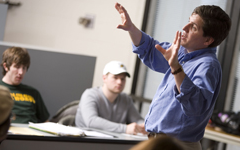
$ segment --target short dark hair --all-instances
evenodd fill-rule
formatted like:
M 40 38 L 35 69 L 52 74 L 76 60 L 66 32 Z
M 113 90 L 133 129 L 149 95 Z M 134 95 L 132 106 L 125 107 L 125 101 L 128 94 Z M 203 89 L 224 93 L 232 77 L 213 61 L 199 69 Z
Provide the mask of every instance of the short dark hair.
M 0 125 L 0 144 L 2 140 L 4 140 L 7 135 L 10 125 L 11 122 L 10 117 L 10 116 L 1 124 Z
M 215 41 L 208 46 L 210 47 L 215 47 L 219 45 L 227 36 L 230 30 L 231 26 L 231 21 L 230 17 L 226 14 L 226 12 L 222 10 L 219 6 L 211 5 L 202 5 L 197 7 L 193 10 L 192 14 L 197 14 L 202 18 L 203 22 L 203 28 L 202 26 L 203 32 L 203 36 L 206 37 L 212 37 L 214 40 Z
M 27 67 L 27 69 L 29 68 L 30 64 L 30 57 L 27 50 L 25 48 L 17 47 L 11 47 L 7 49 L 3 52 L 2 57 L 2 61 L 1 65 L 3 68 L 3 75 L 7 74 L 6 73 L 5 68 L 4 70 L 3 64 L 6 63 L 6 67 L 9 69 L 12 64 L 15 63 L 18 65 L 23 65 Z

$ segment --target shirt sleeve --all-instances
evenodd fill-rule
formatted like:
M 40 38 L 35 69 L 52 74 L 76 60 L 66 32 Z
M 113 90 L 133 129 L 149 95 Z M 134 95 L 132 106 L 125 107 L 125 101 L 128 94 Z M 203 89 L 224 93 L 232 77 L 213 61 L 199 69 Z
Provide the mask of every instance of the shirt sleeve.
M 196 72 L 195 72 L 193 78 L 192 76 L 190 80 L 190 77 L 186 76 L 185 77 L 180 87 L 180 89 L 181 93 L 179 95 L 176 85 L 174 89 L 175 95 L 177 99 L 182 105 L 182 109 L 187 116 L 199 116 L 206 112 L 207 111 L 213 106 L 215 102 L 214 99 L 217 99 L 213 96 L 217 95 L 216 91 L 219 91 L 215 88 L 219 87 L 221 76 L 221 71 L 218 67 L 207 64 L 209 63 L 205 63 L 201 65 L 200 65 Z
M 113 122 L 101 117 L 99 117 L 98 110 L 103 108 L 98 108 L 97 104 L 97 100 L 98 98 L 96 94 L 92 93 L 90 93 L 87 89 L 82 95 L 80 102 L 80 110 L 82 115 L 83 121 L 88 128 L 94 128 L 109 131 L 114 132 L 118 132 L 125 133 L 126 131 L 126 124 L 118 123 Z
M 135 122 L 139 124 L 144 123 L 144 119 L 141 117 L 140 113 L 139 113 L 134 105 L 132 98 L 128 96 L 129 98 L 129 105 L 128 112 L 128 116 L 127 120 L 129 120 L 126 122 L 131 123 Z
M 170 43 L 166 42 L 160 43 L 156 40 L 155 40 L 150 36 L 143 32 L 142 33 L 142 37 L 140 43 L 140 44 L 137 48 L 133 43 L 132 46 L 133 52 L 136 53 L 143 63 L 151 69 L 158 72 L 164 73 L 168 70 L 169 66 L 168 62 L 166 60 L 161 53 L 155 47 L 156 44 L 158 44 L 164 48 L 164 49 L 168 49 L 171 45 Z

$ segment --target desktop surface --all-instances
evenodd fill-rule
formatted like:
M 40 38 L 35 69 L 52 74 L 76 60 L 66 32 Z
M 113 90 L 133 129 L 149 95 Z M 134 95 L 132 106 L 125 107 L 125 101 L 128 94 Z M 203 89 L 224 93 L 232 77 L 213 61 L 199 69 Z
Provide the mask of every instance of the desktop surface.
M 147 140 L 147 137 L 143 136 L 139 136 L 129 135 L 119 133 L 109 132 L 95 129 L 91 129 L 107 135 L 111 135 L 114 137 L 103 137 L 85 136 L 81 136 L 77 137 L 73 136 L 60 136 L 48 133 L 33 129 L 28 127 L 28 124 L 11 124 L 11 127 L 18 127 L 23 130 L 27 129 L 27 133 L 29 131 L 30 134 L 26 133 L 9 133 L 6 139 L 1 143 L 0 150 L 12 150 L 16 149 L 21 150 L 21 149 L 28 150 L 34 149 L 35 150 L 39 150 L 41 149 L 48 150 L 59 149 L 57 150 L 72 149 L 70 150 L 79 149 L 85 149 L 89 150 L 93 149 L 104 150 L 108 149 L 121 150 L 126 150 L 130 148 L 140 142 L 144 140 Z

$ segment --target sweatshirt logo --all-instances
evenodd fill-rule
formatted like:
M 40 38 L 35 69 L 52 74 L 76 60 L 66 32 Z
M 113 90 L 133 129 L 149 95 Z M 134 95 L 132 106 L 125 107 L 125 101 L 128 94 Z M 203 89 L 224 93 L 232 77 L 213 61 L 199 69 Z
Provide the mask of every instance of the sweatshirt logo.
M 36 103 L 35 100 L 31 95 L 19 93 L 11 93 L 11 96 L 13 100 L 18 101 L 25 101 L 30 102 L 35 104 Z

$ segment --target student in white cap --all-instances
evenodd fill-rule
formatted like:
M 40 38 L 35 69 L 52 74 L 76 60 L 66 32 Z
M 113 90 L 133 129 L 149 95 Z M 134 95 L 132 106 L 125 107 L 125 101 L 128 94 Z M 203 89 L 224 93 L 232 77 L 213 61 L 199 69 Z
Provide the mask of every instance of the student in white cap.
M 136 109 L 130 96 L 122 92 L 125 86 L 126 80 L 126 76 L 130 78 L 130 74 L 127 71 L 126 66 L 122 62 L 116 61 L 111 61 L 105 65 L 103 72 L 103 86 L 94 88 L 86 89 L 82 95 L 76 115 L 75 122 L 77 127 L 81 127 L 94 128 L 103 130 L 122 133 L 133 134 L 141 133 L 146 134 L 144 127 L 144 119 L 140 115 Z
M 5 87 L 0 85 L 0 144 L 2 140 L 4 140 L 7 134 L 10 124 L 10 119 L 12 107 L 14 103 L 14 102 L 11 97 L 10 95 L 10 91 Z

